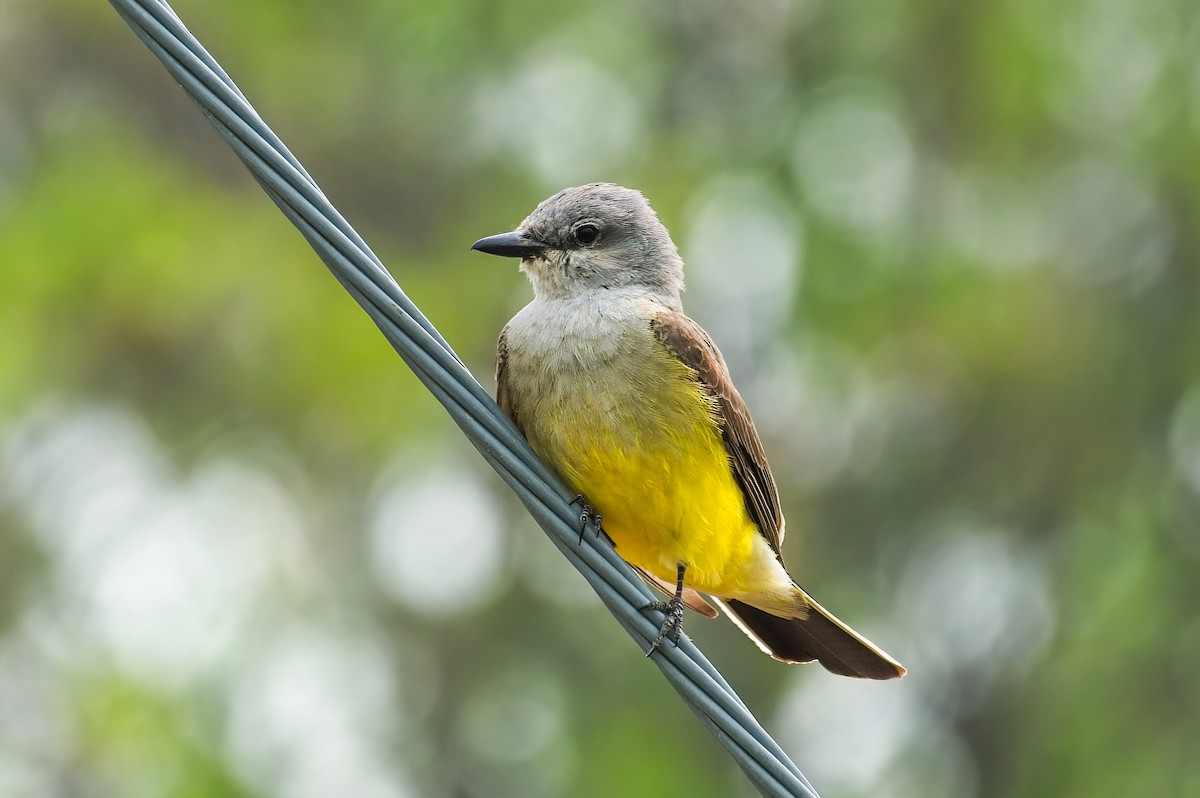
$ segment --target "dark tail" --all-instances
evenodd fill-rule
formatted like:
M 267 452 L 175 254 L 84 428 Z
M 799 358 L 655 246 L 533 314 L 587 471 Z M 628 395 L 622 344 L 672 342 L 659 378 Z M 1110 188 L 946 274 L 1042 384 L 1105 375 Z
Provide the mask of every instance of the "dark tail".
M 719 605 L 733 621 L 765 651 L 778 660 L 790 663 L 820 662 L 823 667 L 836 674 L 853 677 L 881 680 L 900 678 L 907 670 L 887 654 L 842 622 L 797 588 L 809 608 L 805 618 L 781 618 L 737 600 L 718 600 Z

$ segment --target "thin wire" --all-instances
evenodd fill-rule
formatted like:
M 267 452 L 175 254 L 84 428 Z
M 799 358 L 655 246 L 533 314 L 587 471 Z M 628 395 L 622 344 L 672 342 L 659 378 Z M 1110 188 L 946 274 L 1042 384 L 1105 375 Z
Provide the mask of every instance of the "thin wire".
M 170 7 L 160 0 L 110 0 L 115 9 L 198 105 L 282 212 L 295 224 L 339 282 L 364 309 L 405 362 L 442 405 L 489 464 L 509 486 L 569 562 L 576 567 L 643 652 L 658 632 L 662 614 L 640 609 L 655 597 L 607 543 L 588 536 L 579 543 L 577 511 L 569 505 L 571 495 L 547 470 L 511 422 L 467 370 L 447 342 L 402 291 L 363 240 L 329 202 L 314 181 L 261 118 L 213 57 L 203 48 Z M 762 795 L 772 798 L 819 798 L 809 782 L 765 731 L 711 663 L 685 635 L 678 646 L 663 646 L 651 658 L 694 713 L 727 749 Z

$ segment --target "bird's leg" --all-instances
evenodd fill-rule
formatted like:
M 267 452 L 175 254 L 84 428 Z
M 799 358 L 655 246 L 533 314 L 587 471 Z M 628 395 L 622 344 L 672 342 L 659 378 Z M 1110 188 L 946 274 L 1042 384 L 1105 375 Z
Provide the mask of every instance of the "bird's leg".
M 649 657 L 668 638 L 677 645 L 682 631 L 684 611 L 683 594 L 686 566 L 683 562 L 677 565 L 677 577 L 675 594 L 666 602 L 659 601 L 651 602 L 643 608 L 661 611 L 665 616 L 659 634 L 651 644 L 646 656 Z
M 594 507 L 587 502 L 585 495 L 581 493 L 577 495 L 571 500 L 570 505 L 580 504 L 581 510 L 579 517 L 579 545 L 582 545 L 583 538 L 589 522 L 594 523 L 597 539 L 603 532 L 601 514 L 595 511 Z

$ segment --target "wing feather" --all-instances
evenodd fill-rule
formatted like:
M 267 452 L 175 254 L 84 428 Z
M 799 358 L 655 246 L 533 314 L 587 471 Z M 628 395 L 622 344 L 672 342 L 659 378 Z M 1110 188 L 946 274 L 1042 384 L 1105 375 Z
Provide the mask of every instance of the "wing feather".
M 507 339 L 508 329 L 507 325 L 501 332 L 497 342 L 497 354 L 495 378 L 497 387 L 497 393 L 496 400 L 502 411 L 511 419 L 525 437 L 525 432 L 513 404 L 508 381 L 507 369 L 508 359 L 508 344 Z
M 778 557 L 784 534 L 784 522 L 777 490 L 765 453 L 745 403 L 734 385 L 722 356 L 705 331 L 695 322 L 681 312 L 669 311 L 658 315 L 651 322 L 654 333 L 671 354 L 693 370 L 697 383 L 717 401 L 718 420 L 734 474 L 743 492 L 748 512 Z

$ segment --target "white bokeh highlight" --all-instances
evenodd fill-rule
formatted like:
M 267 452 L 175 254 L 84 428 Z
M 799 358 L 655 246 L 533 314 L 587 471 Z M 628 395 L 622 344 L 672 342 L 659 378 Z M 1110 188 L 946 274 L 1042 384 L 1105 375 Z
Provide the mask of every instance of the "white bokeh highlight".
M 456 735 L 473 766 L 465 769 L 472 772 L 472 782 L 480 794 L 537 798 L 563 795 L 574 768 L 575 756 L 567 728 L 568 692 L 553 668 L 536 660 L 522 656 L 500 664 L 470 689 L 461 701 L 455 724 Z
M 493 597 L 506 574 L 506 538 L 497 503 L 472 468 L 451 466 L 433 467 L 417 475 L 397 466 L 393 474 L 384 478 L 372 511 L 368 531 L 368 545 L 372 569 L 383 592 L 413 611 L 432 617 L 447 617 L 475 610 Z
M 505 75 L 485 81 L 475 92 L 472 105 L 475 147 L 485 155 L 517 158 L 543 185 L 556 189 L 566 185 L 595 180 L 617 168 L 634 154 L 645 136 L 640 111 L 635 95 L 622 81 L 596 63 L 572 54 L 538 51 Z
M 691 202 L 681 248 L 687 264 L 687 301 L 689 313 L 702 320 L 728 359 L 737 362 L 751 358 L 754 347 L 778 335 L 789 321 L 802 277 L 804 236 L 800 215 L 763 178 L 750 174 L 732 174 L 715 177 L 701 188 Z
M 59 646 L 58 655 L 68 659 L 78 652 L 98 649 L 114 659 L 122 669 L 152 684 L 175 687 L 220 669 L 251 633 L 265 591 L 292 571 L 301 556 L 302 519 L 290 498 L 271 476 L 244 463 L 217 458 L 203 462 L 187 478 L 175 472 L 142 422 L 123 408 L 102 406 L 73 411 L 50 410 L 26 422 L 5 440 L 4 461 L 9 497 L 24 508 L 39 542 L 52 554 L 54 590 L 41 612 L 49 621 L 44 634 Z
M 1034 664 L 1049 644 L 1055 628 L 1056 607 L 1043 561 L 1036 553 L 1021 546 L 1011 531 L 960 523 L 944 538 L 913 552 L 901 583 L 896 622 L 906 627 L 909 643 L 927 679 L 936 681 L 954 676 L 978 691 L 1019 678 Z
M 1200 497 L 1200 386 L 1194 386 L 1181 398 L 1171 416 L 1168 437 L 1168 443 L 1172 467 L 1176 475 Z
M 793 152 L 793 165 L 800 188 L 818 212 L 832 222 L 860 235 L 886 237 L 899 231 L 906 219 L 917 163 L 913 142 L 884 88 L 872 83 L 848 81 L 833 84 L 815 93 L 805 105 Z
M 1086 0 L 1061 6 L 1058 29 L 1046 30 L 1042 39 L 1057 60 L 1065 61 L 1066 68 L 1058 71 L 1060 78 L 1054 85 L 1049 103 L 1062 123 L 1092 137 L 1103 137 L 1145 124 L 1150 99 L 1176 46 L 1188 46 L 1170 26 L 1169 15 L 1156 13 L 1153 3 L 1128 3 L 1121 0 Z M 1039 15 L 1038 26 L 1045 28 L 1045 15 Z
M 929 221 L 938 227 L 945 242 L 976 266 L 999 273 L 1029 270 L 1044 261 L 1047 248 L 1047 235 L 1041 198 L 1044 187 L 1027 176 L 1016 177 L 1003 171 L 979 166 L 952 168 L 946 165 L 930 165 L 928 177 L 933 193 L 933 218 Z
M 317 622 L 312 607 L 329 608 L 328 584 L 308 548 L 306 526 L 294 500 L 274 476 L 251 463 L 222 456 L 203 457 L 185 473 L 170 461 L 142 420 L 116 405 L 46 406 L 0 431 L 0 502 L 18 513 L 49 559 L 48 585 L 0 645 L 0 786 L 6 796 L 40 795 L 45 775 L 68 770 L 87 739 L 52 686 L 111 670 L 151 690 L 178 696 L 200 689 L 228 706 L 227 756 L 235 771 L 260 794 L 274 798 L 309 798 L 344 793 L 373 798 L 406 798 L 415 794 L 390 749 L 405 715 L 398 706 L 399 686 L 381 633 L 363 624 Z M 171 777 L 169 762 L 159 769 L 140 767 L 99 772 L 103 790 L 117 794 L 159 794 Z M 425 679 L 419 694 L 436 695 L 435 680 Z
M 1057 273 L 1070 280 L 1088 284 L 1113 283 L 1130 290 L 1140 289 L 1152 282 L 1165 268 L 1172 249 L 1172 231 L 1165 212 L 1145 179 L 1132 170 L 1109 161 L 1088 159 L 1067 165 L 1054 176 L 1047 197 L 1047 228 L 1053 231 L 1051 255 Z
M 373 636 L 342 628 L 311 624 L 289 626 L 267 640 L 259 656 L 252 660 L 232 689 L 230 699 L 232 711 L 228 737 L 230 756 L 241 776 L 267 794 L 288 798 L 320 798 L 331 795 L 353 795 L 365 798 L 408 798 L 416 795 L 393 765 L 387 742 L 402 717 L 390 661 Z

